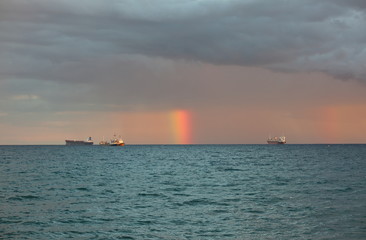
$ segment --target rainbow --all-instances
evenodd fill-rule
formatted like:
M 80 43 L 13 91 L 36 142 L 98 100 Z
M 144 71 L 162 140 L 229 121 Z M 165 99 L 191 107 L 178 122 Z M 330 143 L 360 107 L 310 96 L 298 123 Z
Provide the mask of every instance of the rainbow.
M 174 139 L 174 143 L 177 144 L 191 144 L 192 142 L 191 127 L 191 114 L 189 111 L 185 110 L 175 110 L 170 113 L 171 127 Z

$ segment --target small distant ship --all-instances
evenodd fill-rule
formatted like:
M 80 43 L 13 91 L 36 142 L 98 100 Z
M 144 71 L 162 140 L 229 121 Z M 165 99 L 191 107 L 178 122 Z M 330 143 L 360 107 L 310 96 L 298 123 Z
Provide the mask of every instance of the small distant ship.
M 123 140 L 122 140 L 120 136 L 117 138 L 115 134 L 114 137 L 114 138 L 109 141 L 111 142 L 104 141 L 104 140 L 99 142 L 99 145 L 106 146 L 124 146 L 125 144 Z
M 104 136 L 103 135 L 103 140 L 99 142 L 99 145 L 108 146 L 110 145 L 109 142 L 104 140 Z
M 104 141 L 100 141 L 99 144 L 99 145 L 103 145 L 108 146 L 110 145 L 109 142 L 102 140 Z
M 270 137 L 267 140 L 268 145 L 269 144 L 285 144 L 286 142 L 286 138 L 285 136 L 281 136 L 279 137 L 272 137 L 274 138 Z
M 93 141 L 91 137 L 89 137 L 86 141 L 80 140 L 65 140 L 67 146 L 68 145 L 93 145 Z

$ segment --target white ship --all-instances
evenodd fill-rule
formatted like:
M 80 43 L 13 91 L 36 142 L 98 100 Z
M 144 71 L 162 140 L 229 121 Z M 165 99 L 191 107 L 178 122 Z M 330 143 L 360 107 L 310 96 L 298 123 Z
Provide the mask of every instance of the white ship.
M 285 136 L 281 136 L 279 137 L 272 137 L 274 138 L 270 137 L 267 140 L 268 145 L 269 144 L 285 144 L 286 142 L 286 138 Z

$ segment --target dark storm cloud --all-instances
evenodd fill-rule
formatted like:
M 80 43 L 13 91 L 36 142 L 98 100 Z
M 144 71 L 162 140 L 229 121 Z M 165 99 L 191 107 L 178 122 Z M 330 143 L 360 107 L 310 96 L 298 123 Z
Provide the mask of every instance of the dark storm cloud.
M 56 1 L 36 0 L 1 0 L 0 5 L 0 78 L 25 78 L 88 82 L 99 81 L 105 72 L 104 80 L 121 80 L 120 76 L 125 76 L 122 80 L 128 78 L 130 59 L 132 55 L 197 61 L 223 65 L 257 66 L 282 71 L 321 71 L 339 78 L 351 78 L 366 81 L 366 30 L 365 1 L 349 0 L 319 1 L 311 0 L 245 1 L 193 0 L 189 1 L 159 0 L 152 1 L 146 0 L 77 1 L 65 0 Z M 114 65 L 122 64 L 120 68 L 107 66 L 114 60 Z

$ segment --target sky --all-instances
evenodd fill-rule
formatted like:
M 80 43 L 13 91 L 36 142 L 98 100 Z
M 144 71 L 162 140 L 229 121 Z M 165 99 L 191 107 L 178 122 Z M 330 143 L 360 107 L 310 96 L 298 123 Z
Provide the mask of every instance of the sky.
M 117 133 L 129 144 L 264 144 L 269 136 L 286 135 L 288 143 L 366 143 L 366 1 L 361 0 L 170 0 L 0 0 L 0 144 L 64 144 L 64 139 L 85 139 L 91 135 L 96 143 Z

